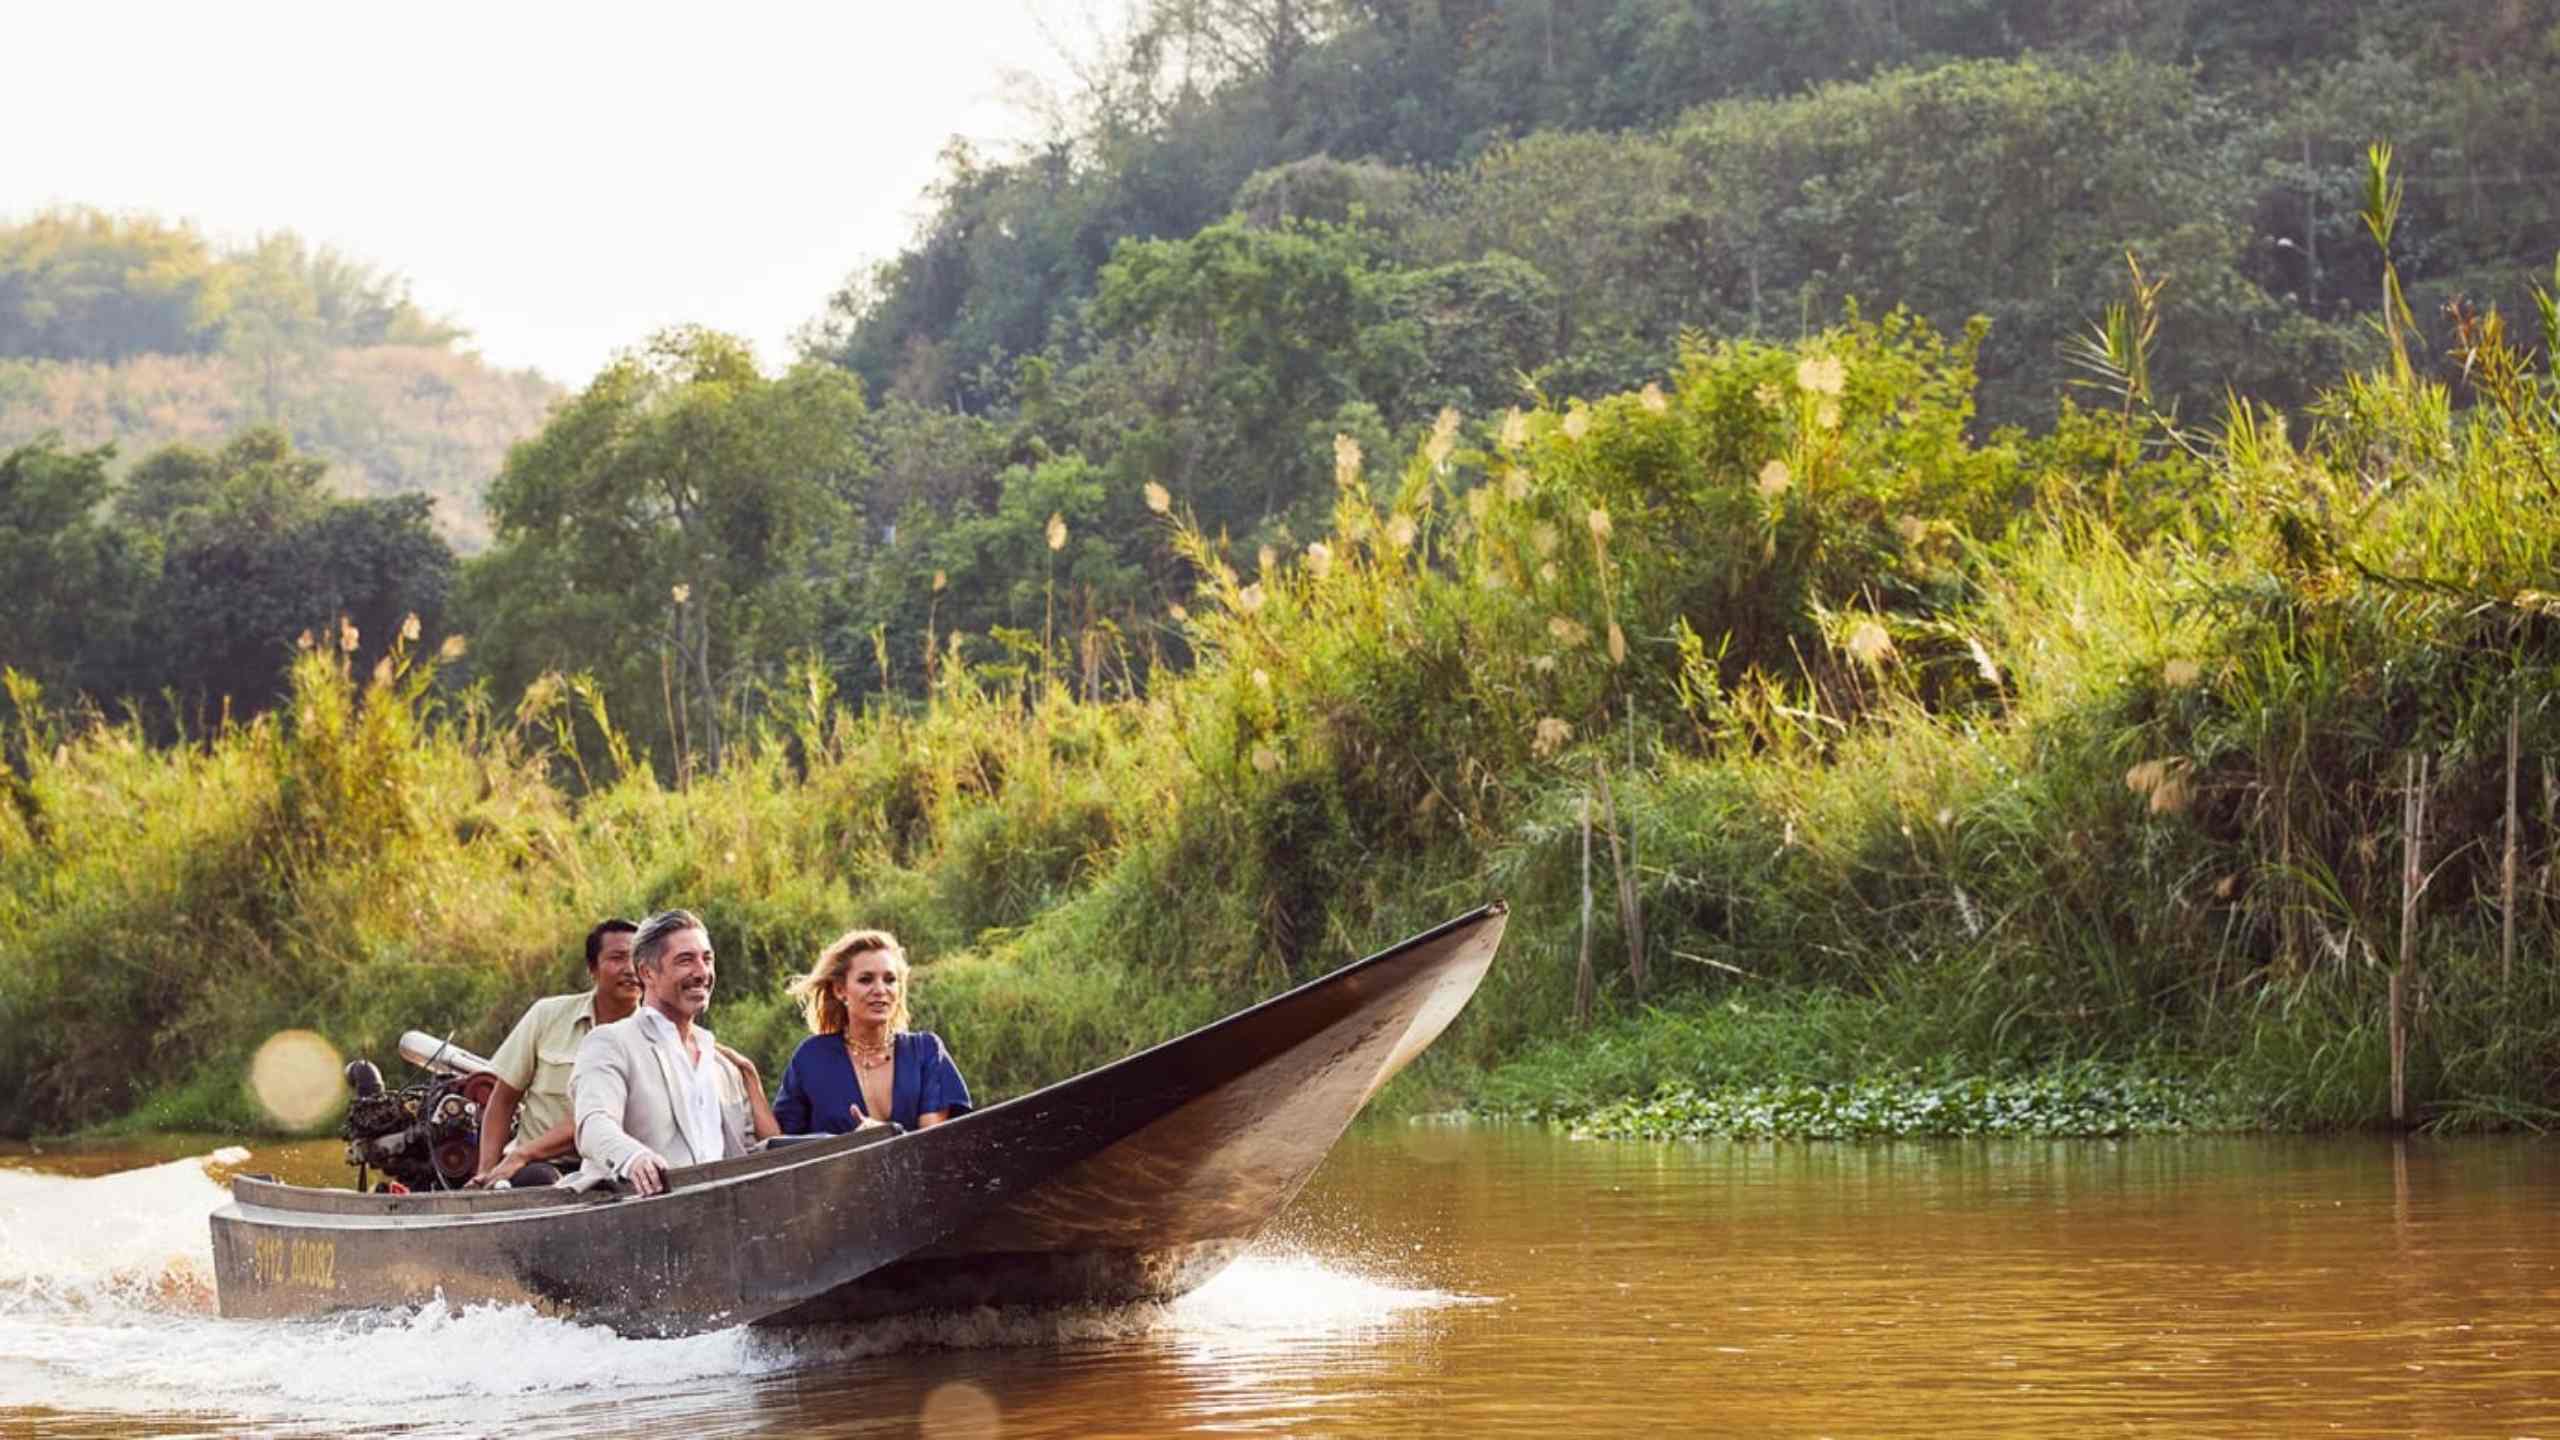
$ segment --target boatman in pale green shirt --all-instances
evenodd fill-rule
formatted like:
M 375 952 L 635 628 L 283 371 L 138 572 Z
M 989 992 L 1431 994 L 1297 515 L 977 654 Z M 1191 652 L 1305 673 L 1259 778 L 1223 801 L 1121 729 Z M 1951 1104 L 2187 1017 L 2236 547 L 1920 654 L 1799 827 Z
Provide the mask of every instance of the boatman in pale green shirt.
M 587 936 L 585 951 L 591 990 L 543 998 L 530 1007 L 491 1059 L 497 1083 L 481 1122 L 478 1170 L 467 1185 L 480 1188 L 502 1181 L 517 1185 L 554 1183 L 562 1171 L 576 1166 L 570 1084 L 578 1047 L 593 1028 L 631 1016 L 642 999 L 642 985 L 632 962 L 636 924 L 617 918 L 600 922 Z

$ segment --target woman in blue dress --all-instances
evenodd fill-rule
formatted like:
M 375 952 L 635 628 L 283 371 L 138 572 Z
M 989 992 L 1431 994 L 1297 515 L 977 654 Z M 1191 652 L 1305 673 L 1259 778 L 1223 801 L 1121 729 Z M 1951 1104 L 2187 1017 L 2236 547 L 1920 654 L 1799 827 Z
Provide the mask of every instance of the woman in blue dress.
M 881 930 L 855 930 L 828 945 L 811 970 L 791 983 L 789 994 L 801 1004 L 812 1032 L 789 1060 L 772 1110 L 784 1134 L 842 1134 L 881 1119 L 912 1130 L 939 1124 L 973 1108 L 965 1082 L 943 1043 L 933 1033 L 908 1030 L 907 961 L 894 936 Z

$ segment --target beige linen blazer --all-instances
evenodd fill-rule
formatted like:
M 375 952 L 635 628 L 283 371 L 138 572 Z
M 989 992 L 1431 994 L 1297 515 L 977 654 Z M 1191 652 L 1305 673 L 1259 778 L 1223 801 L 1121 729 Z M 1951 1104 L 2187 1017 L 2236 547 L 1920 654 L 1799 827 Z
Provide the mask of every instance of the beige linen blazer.
M 578 1049 L 571 1085 L 581 1180 L 588 1184 L 620 1176 L 631 1159 L 645 1149 L 675 1168 L 748 1153 L 750 1132 L 743 1080 L 735 1066 L 713 1049 L 711 1071 L 721 1090 L 722 1153 L 696 1154 L 683 1135 L 676 1111 L 683 1057 L 670 1042 L 653 1041 L 637 1014 L 590 1030 Z M 713 1046 L 713 1032 L 697 1023 L 692 1032 L 702 1047 Z

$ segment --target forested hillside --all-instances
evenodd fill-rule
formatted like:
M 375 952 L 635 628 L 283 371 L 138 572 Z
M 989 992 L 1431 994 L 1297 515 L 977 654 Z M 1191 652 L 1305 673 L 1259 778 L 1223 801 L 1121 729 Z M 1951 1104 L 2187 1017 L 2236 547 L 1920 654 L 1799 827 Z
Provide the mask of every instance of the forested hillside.
M 2369 141 L 2396 145 L 2407 190 L 2395 258 L 2429 371 L 2450 376 L 2451 299 L 2531 313 L 2524 286 L 2560 248 L 2560 7 L 2547 0 L 2083 5 L 2041 0 L 1451 0 L 1158 0 L 1093 77 L 1074 126 L 1018 156 L 956 151 L 914 245 L 836 297 L 830 350 L 872 397 L 878 473 L 857 495 L 874 548 L 838 631 L 840 669 L 859 677 L 870 628 L 921 629 L 933 572 L 949 578 L 939 617 L 973 630 L 1035 618 L 1021 569 L 1048 514 L 1124 536 L 1138 488 L 1159 483 L 1242 542 L 1310 532 L 1322 520 L 1337 433 L 1380 453 L 1409 445 L 1445 406 L 1475 418 L 1508 405 L 1595 397 L 1666 377 L 1682 335 L 1786 339 L 1904 305 L 1949 334 L 1982 316 L 1977 425 L 2045 431 L 2090 376 L 2074 359 L 2105 306 L 2128 290 L 2127 253 L 2161 286 L 2154 383 L 2166 409 L 2209 424 L 2235 393 L 2293 409 L 2340 370 L 2372 361 L 2381 256 L 2360 219 Z M 1061 594 L 1126 626 L 1172 597 L 1141 546 L 1079 547 L 1060 561 Z
M 428 496 L 436 531 L 467 552 L 489 537 L 480 494 L 512 443 L 536 431 L 559 389 L 536 374 L 499 372 L 455 348 L 465 332 L 417 310 L 399 279 L 282 230 L 236 250 L 217 247 L 184 223 L 66 209 L 0 225 L 0 449 L 52 434 L 80 449 L 116 445 L 118 469 L 170 443 L 213 449 L 253 427 L 275 428 L 329 465 L 329 490 L 346 497 Z

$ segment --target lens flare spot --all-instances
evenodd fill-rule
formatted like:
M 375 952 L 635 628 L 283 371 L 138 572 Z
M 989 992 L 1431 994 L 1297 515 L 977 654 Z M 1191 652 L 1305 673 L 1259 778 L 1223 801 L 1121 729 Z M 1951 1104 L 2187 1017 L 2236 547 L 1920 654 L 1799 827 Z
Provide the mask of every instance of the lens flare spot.
M 279 1125 L 296 1131 L 311 1128 L 331 1117 L 343 1095 L 342 1058 L 328 1040 L 309 1030 L 280 1031 L 262 1044 L 250 1063 L 249 1088 L 260 1108 Z
M 927 1440 L 994 1440 L 1001 1432 L 1000 1410 L 996 1401 L 978 1386 L 961 1380 L 940 1384 L 927 1395 L 922 1407 L 918 1429 Z

